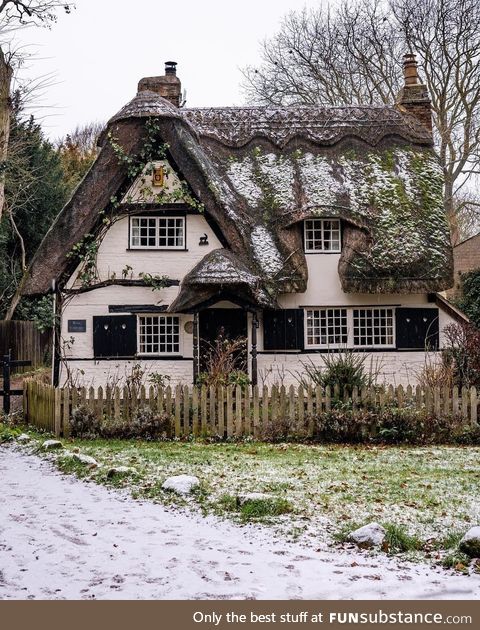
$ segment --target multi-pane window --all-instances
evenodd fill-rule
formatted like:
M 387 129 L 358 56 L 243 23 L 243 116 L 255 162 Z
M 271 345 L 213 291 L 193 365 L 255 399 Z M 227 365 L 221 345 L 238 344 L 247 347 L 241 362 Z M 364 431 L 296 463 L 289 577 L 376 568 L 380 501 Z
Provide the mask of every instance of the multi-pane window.
M 347 309 L 333 308 L 307 310 L 307 346 L 323 346 L 328 347 L 346 345 L 348 341 Z
M 389 308 L 360 308 L 353 310 L 353 345 L 357 347 L 386 346 L 390 346 L 394 344 L 394 332 L 393 309 Z
M 183 249 L 185 246 L 185 217 L 165 217 L 132 217 L 130 220 L 130 248 Z
M 334 219 L 305 219 L 304 226 L 305 252 L 341 252 L 341 239 L 340 220 Z
M 180 351 L 180 333 L 179 318 L 175 316 L 139 316 L 139 354 L 178 354 Z

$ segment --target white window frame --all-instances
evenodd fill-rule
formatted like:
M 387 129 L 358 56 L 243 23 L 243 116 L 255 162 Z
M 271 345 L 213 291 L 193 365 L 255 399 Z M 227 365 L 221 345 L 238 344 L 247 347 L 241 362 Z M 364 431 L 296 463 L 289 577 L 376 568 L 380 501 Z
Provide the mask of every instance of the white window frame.
M 186 250 L 186 216 L 160 216 L 138 215 L 129 217 L 129 248 L 136 250 L 150 249 L 161 250 Z M 134 234 L 133 236 L 134 227 L 133 222 L 136 220 L 146 220 L 153 221 L 155 226 L 155 245 L 149 245 L 133 244 Z M 182 241 L 181 245 L 160 245 L 160 230 L 165 228 L 168 232 L 169 227 L 168 222 L 171 221 L 181 221 L 182 235 Z M 161 222 L 165 222 L 165 227 L 162 229 Z
M 181 320 L 180 316 L 173 314 L 142 313 L 137 316 L 137 355 L 146 357 L 151 356 L 170 356 L 174 357 L 182 355 L 182 341 Z M 147 317 L 160 320 L 162 319 L 166 320 L 167 319 L 177 320 L 178 332 L 178 349 L 171 352 L 151 351 L 142 350 L 142 319 Z M 158 346 L 160 346 L 160 341 L 158 341 Z
M 305 309 L 305 347 L 312 348 L 321 348 L 325 349 L 332 348 L 332 349 L 345 347 L 348 343 L 349 329 L 349 312 L 347 307 L 330 307 L 314 307 Z M 320 321 L 321 321 L 321 313 L 323 310 L 326 314 L 327 324 L 327 337 L 329 336 L 328 329 L 329 317 L 336 317 L 335 312 L 338 311 L 345 311 L 346 318 L 347 332 L 346 330 L 347 340 L 344 342 L 312 344 L 308 342 L 309 334 L 309 313 L 318 312 Z
M 341 253 L 342 243 L 342 236 L 341 223 L 340 219 L 320 218 L 314 218 L 316 217 L 303 220 L 304 230 L 304 249 L 305 253 Z M 326 230 L 325 226 L 326 222 L 334 223 L 338 225 L 335 228 L 331 227 L 332 230 L 338 231 L 338 248 L 331 248 L 329 249 L 325 248 L 325 239 L 324 235 Z M 306 244 L 312 239 L 307 238 L 307 224 L 310 222 L 314 223 L 313 229 L 320 231 L 321 235 L 320 239 L 321 245 L 320 247 L 310 247 Z
M 383 306 L 367 307 L 362 306 L 360 307 L 352 307 L 351 311 L 352 325 L 352 346 L 354 349 L 359 348 L 391 348 L 396 346 L 396 340 L 395 336 L 396 332 L 396 317 L 395 308 L 387 306 Z M 375 311 L 391 311 L 392 331 L 391 330 L 392 344 L 355 344 L 354 341 L 355 334 L 354 325 L 354 311 L 360 311 L 358 310 L 367 311 L 372 313 Z
M 306 350 L 311 349 L 349 349 L 353 350 L 372 349 L 388 349 L 396 347 L 396 308 L 391 306 L 312 306 L 304 308 L 304 346 Z M 308 344 L 308 311 L 322 311 L 325 310 L 347 310 L 347 344 Z M 392 344 L 362 345 L 354 345 L 354 310 L 374 311 L 379 310 L 391 311 L 392 321 Z

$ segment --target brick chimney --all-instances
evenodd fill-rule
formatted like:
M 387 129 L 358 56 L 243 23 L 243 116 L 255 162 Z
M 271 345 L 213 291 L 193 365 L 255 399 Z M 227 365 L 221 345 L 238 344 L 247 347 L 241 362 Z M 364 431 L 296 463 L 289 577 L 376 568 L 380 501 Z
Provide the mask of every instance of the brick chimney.
M 404 86 L 397 96 L 397 105 L 414 115 L 431 133 L 432 129 L 431 104 L 428 92 L 427 86 L 420 81 L 415 54 L 409 53 L 404 55 L 403 67 L 404 69 Z
M 170 102 L 177 107 L 180 107 L 181 93 L 181 84 L 180 80 L 176 75 L 176 69 L 177 63 L 173 61 L 167 61 L 165 64 L 165 75 L 162 76 L 142 78 L 138 84 L 138 92 L 145 91 L 151 91 L 156 93 Z

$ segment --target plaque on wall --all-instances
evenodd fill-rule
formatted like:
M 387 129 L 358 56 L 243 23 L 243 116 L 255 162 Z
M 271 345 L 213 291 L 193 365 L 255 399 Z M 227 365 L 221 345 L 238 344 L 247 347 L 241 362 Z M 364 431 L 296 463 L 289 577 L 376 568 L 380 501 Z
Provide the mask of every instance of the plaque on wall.
M 83 320 L 68 320 L 68 332 L 73 333 L 85 333 L 86 331 L 86 320 L 82 319 Z

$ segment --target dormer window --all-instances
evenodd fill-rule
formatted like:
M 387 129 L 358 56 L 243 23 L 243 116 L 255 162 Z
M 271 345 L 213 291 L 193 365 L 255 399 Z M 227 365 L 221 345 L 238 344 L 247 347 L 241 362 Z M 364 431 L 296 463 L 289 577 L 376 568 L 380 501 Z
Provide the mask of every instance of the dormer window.
M 306 253 L 318 253 L 322 252 L 331 253 L 340 253 L 341 249 L 341 231 L 340 220 L 336 219 L 324 219 L 317 218 L 304 220 L 304 241 Z

